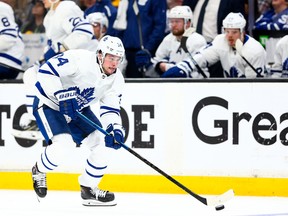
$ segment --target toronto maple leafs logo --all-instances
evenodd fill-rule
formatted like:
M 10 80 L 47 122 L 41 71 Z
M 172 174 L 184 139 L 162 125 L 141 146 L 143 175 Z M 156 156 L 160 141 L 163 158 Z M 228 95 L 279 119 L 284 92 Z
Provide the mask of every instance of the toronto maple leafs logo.
M 95 89 L 96 88 L 90 87 L 92 88 L 87 88 L 83 89 L 82 93 L 79 88 L 79 87 L 75 86 L 77 87 L 70 87 L 69 90 L 75 90 L 77 95 L 77 101 L 79 109 L 80 110 L 86 106 L 90 102 L 96 98 L 94 97 L 93 96 Z

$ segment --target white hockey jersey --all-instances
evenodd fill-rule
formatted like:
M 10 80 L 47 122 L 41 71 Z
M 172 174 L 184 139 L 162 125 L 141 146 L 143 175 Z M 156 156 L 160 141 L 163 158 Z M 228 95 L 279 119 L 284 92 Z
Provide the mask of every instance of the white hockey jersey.
M 89 43 L 93 37 L 93 29 L 90 23 L 84 18 L 84 14 L 78 6 L 72 1 L 61 1 L 55 10 L 49 10 L 44 19 L 43 23 L 45 27 L 47 39 L 48 39 L 48 46 L 52 46 L 55 52 L 59 52 L 60 46 L 62 44 L 69 49 L 74 49 L 87 47 L 87 43 Z
M 279 40 L 276 46 L 274 57 L 274 64 L 273 64 L 271 69 L 272 77 L 280 77 L 284 75 L 286 78 L 288 75 L 288 35 L 286 35 Z
M 266 52 L 262 45 L 252 37 L 245 35 L 244 43 L 242 49 L 242 56 L 256 69 L 257 73 L 251 68 L 236 50 L 229 45 L 225 37 L 225 34 L 221 34 L 216 36 L 214 40 L 206 48 L 201 50 L 200 52 L 193 56 L 195 60 L 201 68 L 205 68 L 212 65 L 220 60 L 223 68 L 225 77 L 244 77 L 248 78 L 263 77 L 265 68 L 266 60 Z M 194 65 L 190 59 L 186 60 L 191 62 L 190 65 L 195 69 Z
M 15 21 L 13 9 L 12 10 L 11 6 L 3 2 L 0 2 L 0 62 L 4 64 L 15 68 L 22 69 L 22 62 L 24 59 L 24 45 L 18 26 Z
M 188 57 L 188 53 L 184 53 L 186 52 L 181 48 L 180 47 L 180 41 L 171 33 L 170 32 L 163 40 L 159 46 L 156 52 L 155 56 L 152 60 L 153 66 L 156 67 L 158 66 L 156 65 L 162 62 L 168 63 L 166 65 L 166 70 L 167 70 L 172 67 L 177 63 L 183 60 Z M 192 55 L 202 47 L 203 47 L 207 44 L 205 38 L 201 35 L 195 32 L 188 37 L 186 44 L 188 50 Z
M 87 107 L 94 103 L 100 102 L 100 115 L 104 129 L 111 123 L 121 123 L 119 114 L 120 110 L 120 104 L 124 82 L 124 78 L 120 70 L 118 68 L 115 73 L 109 76 L 105 75 L 101 70 L 96 60 L 96 53 L 87 50 L 79 49 L 74 50 L 69 50 L 58 55 L 52 58 L 40 67 L 37 76 L 37 80 L 36 87 L 38 91 L 36 93 L 37 97 L 45 104 L 55 110 L 59 110 L 58 106 L 58 102 L 54 94 L 61 90 L 75 89 L 77 93 L 77 100 L 80 111 L 83 107 Z

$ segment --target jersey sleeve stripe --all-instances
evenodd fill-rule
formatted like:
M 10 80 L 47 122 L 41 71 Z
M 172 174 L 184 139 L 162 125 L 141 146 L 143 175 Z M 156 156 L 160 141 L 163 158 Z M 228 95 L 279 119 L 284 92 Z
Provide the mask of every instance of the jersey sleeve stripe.
M 2 57 L 10 60 L 11 61 L 12 61 L 21 66 L 22 62 L 21 60 L 17 59 L 14 57 L 5 53 L 0 53 L 0 57 Z
M 36 87 L 40 93 L 40 94 L 49 99 L 45 92 L 44 91 L 39 81 L 38 82 L 37 81 L 35 85 Z
M 100 109 L 103 110 L 108 110 L 120 113 L 120 111 L 121 110 L 117 109 L 111 107 L 105 106 L 101 106 Z
M 55 75 L 58 77 L 59 77 L 59 75 L 57 71 L 55 69 L 50 62 L 46 62 L 47 64 L 54 74 Z

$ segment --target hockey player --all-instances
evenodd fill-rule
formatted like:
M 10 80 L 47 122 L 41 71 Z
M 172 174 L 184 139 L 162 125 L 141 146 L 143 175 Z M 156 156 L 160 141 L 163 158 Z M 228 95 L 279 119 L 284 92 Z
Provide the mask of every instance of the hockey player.
M 272 78 L 284 77 L 287 78 L 288 76 L 288 35 L 287 35 L 283 37 L 277 42 L 277 43 L 274 56 L 274 63 L 272 66 L 271 70 L 271 74 Z
M 0 79 L 15 79 L 19 73 L 22 69 L 22 62 L 24 59 L 24 44 L 21 37 L 18 26 L 15 21 L 14 14 L 12 7 L 4 1 L 0 0 Z
M 49 10 L 44 19 L 44 24 L 48 41 L 48 45 L 44 54 L 45 61 L 57 54 L 66 50 L 71 49 L 81 48 L 82 44 L 89 43 L 93 35 L 93 31 L 91 25 L 84 18 L 84 14 L 81 10 L 73 1 L 51 0 L 43 0 L 45 8 L 49 9 Z
M 260 43 L 250 36 L 245 34 L 244 28 L 245 30 L 246 21 L 241 13 L 234 13 L 230 12 L 223 21 L 223 34 L 216 36 L 212 43 L 208 45 L 193 56 L 194 64 L 191 58 L 187 58 L 186 60 L 179 63 L 174 67 L 173 67 L 163 74 L 162 77 L 183 77 L 200 78 L 204 77 L 196 70 L 196 64 L 204 70 L 209 66 L 220 60 L 223 68 L 225 77 L 246 77 L 248 78 L 263 77 L 266 61 L 266 52 Z M 236 50 L 235 44 L 238 38 L 243 45 L 241 50 Z M 205 73 L 208 78 L 209 73 Z
M 190 56 L 180 47 L 180 43 L 185 30 L 192 27 L 193 14 L 189 6 L 176 6 L 171 9 L 169 15 L 168 13 L 169 25 L 171 33 L 166 36 L 161 43 L 158 48 L 155 56 L 152 60 L 154 68 L 159 74 L 163 74 L 167 70 L 172 67 L 177 63 Z M 207 44 L 205 38 L 201 35 L 195 32 L 194 27 L 190 36 L 188 37 L 187 42 L 188 47 L 187 48 L 190 53 L 193 54 L 199 49 Z
M 37 72 L 41 63 L 46 61 L 57 54 L 66 50 L 82 48 L 96 51 L 98 40 L 94 37 L 92 25 L 84 18 L 84 13 L 73 1 L 51 0 L 43 0 L 45 8 L 49 10 L 44 19 L 44 24 L 48 41 L 47 45 L 44 50 L 44 55 L 42 60 L 26 70 L 24 74 L 23 79 L 27 91 L 26 98 L 26 102 L 27 110 L 20 122 L 20 127 L 14 126 L 12 133 L 15 137 L 37 140 L 43 138 L 37 126 L 32 113 L 32 105 L 35 96 L 33 86 L 35 85 Z
M 107 157 L 106 152 L 109 147 L 117 149 L 121 147 L 117 142 L 124 142 L 125 131 L 121 125 L 120 110 L 120 104 L 124 82 L 124 77 L 117 67 L 123 59 L 124 53 L 124 48 L 120 38 L 109 36 L 105 36 L 100 40 L 97 53 L 81 49 L 75 50 L 70 50 L 56 56 L 41 66 L 38 73 L 36 86 L 37 90 L 37 97 L 34 102 L 33 109 L 34 114 L 40 129 L 46 141 L 49 145 L 45 149 L 32 169 L 32 173 L 33 183 L 35 191 L 39 197 L 45 197 L 47 192 L 46 177 L 46 173 L 55 169 L 62 163 L 69 154 L 69 150 L 75 148 L 75 144 L 85 143 L 91 151 L 90 155 L 86 161 L 85 170 L 79 178 L 79 182 L 81 187 L 81 196 L 83 200 L 83 205 L 92 206 L 110 206 L 116 204 L 113 193 L 99 189 L 98 185 L 102 178 L 107 167 L 106 160 Z M 76 111 L 78 111 L 107 130 L 111 134 L 104 137 L 100 132 L 79 118 L 77 118 Z M 90 108 L 91 103 L 100 102 L 100 112 L 101 122 L 96 116 Z
M 88 15 L 87 18 L 89 22 L 93 27 L 94 32 L 94 36 L 95 36 L 97 40 L 99 40 L 106 34 L 109 24 L 108 20 L 105 14 L 100 12 L 96 12 Z

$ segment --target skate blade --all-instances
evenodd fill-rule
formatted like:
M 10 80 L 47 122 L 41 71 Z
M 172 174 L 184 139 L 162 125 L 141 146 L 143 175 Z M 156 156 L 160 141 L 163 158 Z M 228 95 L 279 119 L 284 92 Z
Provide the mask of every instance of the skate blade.
M 42 140 L 44 139 L 40 131 L 21 131 L 14 129 L 13 128 L 11 133 L 14 137 L 19 138 L 33 140 Z
M 113 206 L 117 205 L 117 204 L 115 200 L 108 202 L 102 202 L 97 200 L 87 199 L 88 200 L 83 200 L 82 203 L 82 205 L 87 206 Z

